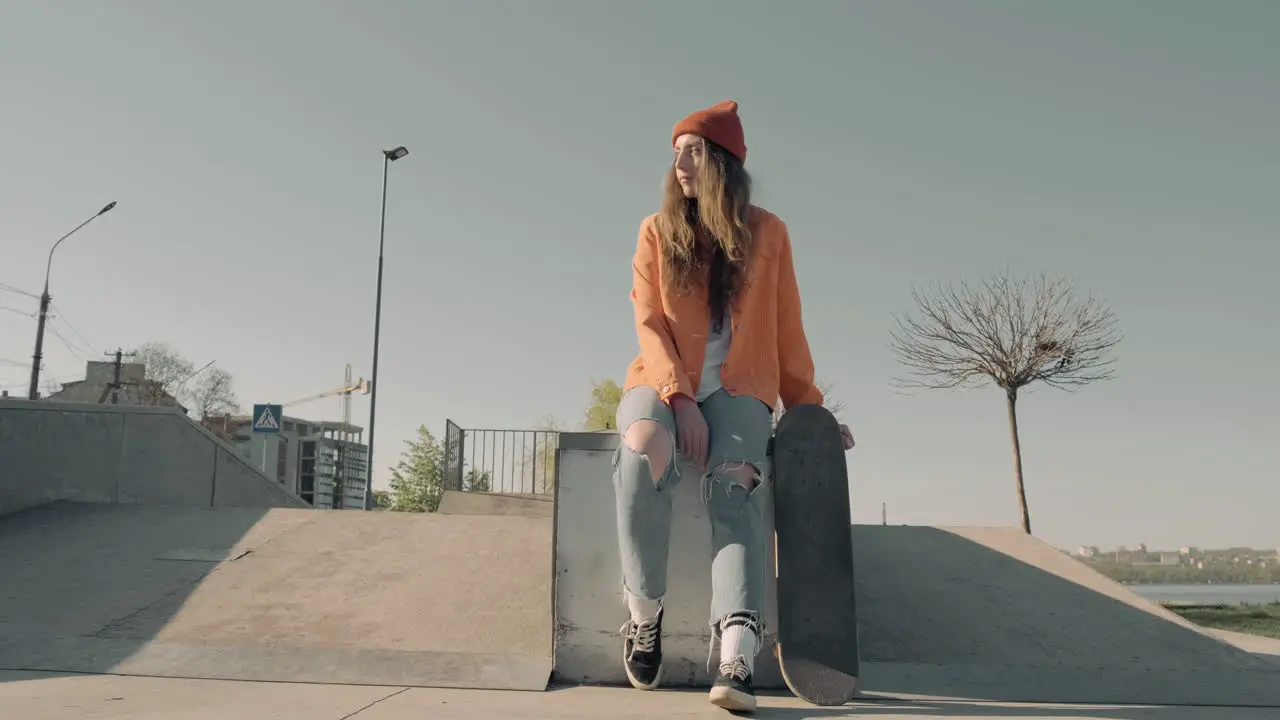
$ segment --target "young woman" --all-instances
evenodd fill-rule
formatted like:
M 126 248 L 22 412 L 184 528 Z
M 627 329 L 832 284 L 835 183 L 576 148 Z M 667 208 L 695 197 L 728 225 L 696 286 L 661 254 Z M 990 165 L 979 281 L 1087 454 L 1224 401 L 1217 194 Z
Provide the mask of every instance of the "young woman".
M 760 468 L 772 433 L 771 412 L 779 396 L 785 407 L 823 403 L 802 322 L 800 301 L 787 228 L 778 217 L 750 203 L 750 178 L 744 167 L 746 148 L 736 103 L 729 101 L 690 114 L 672 128 L 673 158 L 660 211 L 642 221 L 634 260 L 632 297 L 640 352 L 629 368 L 617 414 L 620 442 L 614 474 L 622 572 L 631 617 L 623 627 L 625 669 L 634 687 L 653 690 L 661 681 L 663 598 L 666 591 L 673 486 L 681 478 L 677 449 L 702 475 L 702 496 L 710 511 L 712 542 L 711 634 L 722 644 L 719 672 L 710 694 L 711 703 L 732 710 L 756 709 L 752 678 L 762 630 L 765 543 L 760 506 Z M 848 427 L 841 425 L 846 450 L 854 445 Z

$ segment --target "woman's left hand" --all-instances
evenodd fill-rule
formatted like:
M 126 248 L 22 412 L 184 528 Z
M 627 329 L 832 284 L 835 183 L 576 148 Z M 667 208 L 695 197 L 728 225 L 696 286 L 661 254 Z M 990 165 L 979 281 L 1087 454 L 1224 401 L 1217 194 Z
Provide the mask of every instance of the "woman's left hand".
M 854 447 L 855 443 L 851 430 L 846 424 L 840 424 L 840 430 L 844 445 L 844 449 L 848 450 Z

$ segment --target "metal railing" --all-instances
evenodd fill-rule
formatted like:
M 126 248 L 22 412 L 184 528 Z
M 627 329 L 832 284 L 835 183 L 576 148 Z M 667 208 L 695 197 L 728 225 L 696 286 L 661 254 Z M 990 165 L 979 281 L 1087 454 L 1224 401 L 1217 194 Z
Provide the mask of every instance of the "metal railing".
M 444 480 L 446 490 L 516 494 L 550 494 L 554 489 L 559 432 L 550 430 L 463 429 L 451 420 L 446 420 L 444 456 Z

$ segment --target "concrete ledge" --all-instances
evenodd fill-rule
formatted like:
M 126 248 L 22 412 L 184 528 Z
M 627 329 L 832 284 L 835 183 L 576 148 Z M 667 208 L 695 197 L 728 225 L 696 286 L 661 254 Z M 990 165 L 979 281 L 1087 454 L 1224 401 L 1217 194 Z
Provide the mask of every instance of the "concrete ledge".
M 618 446 L 617 434 L 611 431 L 607 432 L 600 432 L 561 432 L 558 436 L 557 449 L 562 450 L 612 451 Z
M 555 552 L 556 682 L 574 683 L 628 684 L 620 661 L 622 642 L 618 629 L 628 617 L 621 581 L 611 463 L 618 440 L 614 433 L 564 433 L 560 436 L 555 506 Z M 675 490 L 675 509 L 669 563 L 669 589 L 664 617 L 664 687 L 707 687 L 712 678 L 706 667 L 711 638 L 709 623 L 711 550 L 709 517 L 700 499 L 700 480 L 695 472 L 686 468 Z M 766 571 L 766 638 L 756 662 L 755 686 L 764 689 L 785 689 L 773 651 L 776 625 L 776 593 L 774 572 Z M 765 504 L 766 531 L 772 536 L 772 504 Z M 773 544 L 768 543 L 766 569 L 774 567 Z M 713 659 L 712 668 L 718 665 L 718 653 Z
M 437 512 L 444 515 L 488 515 L 551 518 L 553 513 L 553 497 L 549 495 L 538 496 L 532 495 L 517 495 L 456 491 L 445 491 Z

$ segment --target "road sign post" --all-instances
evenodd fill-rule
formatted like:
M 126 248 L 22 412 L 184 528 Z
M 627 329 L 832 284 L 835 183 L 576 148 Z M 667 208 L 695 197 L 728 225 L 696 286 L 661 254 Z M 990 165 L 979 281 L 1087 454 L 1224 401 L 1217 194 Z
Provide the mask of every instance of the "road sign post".
M 253 410 L 253 418 L 252 431 L 256 433 L 279 433 L 281 430 L 282 406 L 278 404 L 255 404 Z
M 282 406 L 278 404 L 255 404 L 253 408 L 252 423 L 251 429 L 253 433 L 262 433 L 261 452 L 261 471 L 266 474 L 266 434 L 277 434 L 281 433 L 282 411 Z

